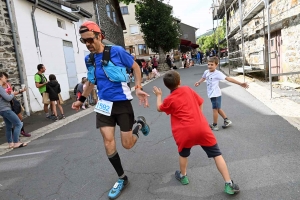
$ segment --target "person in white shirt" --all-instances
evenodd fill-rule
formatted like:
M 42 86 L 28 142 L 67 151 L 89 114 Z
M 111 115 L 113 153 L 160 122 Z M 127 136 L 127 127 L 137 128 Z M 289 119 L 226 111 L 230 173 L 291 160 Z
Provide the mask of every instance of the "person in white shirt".
M 203 82 L 206 80 L 207 84 L 207 93 L 209 98 L 211 99 L 213 111 L 213 122 L 210 126 L 212 130 L 217 131 L 219 130 L 217 123 L 218 123 L 218 116 L 219 114 L 223 117 L 224 121 L 224 125 L 221 127 L 225 128 L 232 124 L 232 123 L 227 117 L 225 113 L 221 108 L 221 90 L 219 86 L 219 81 L 224 80 L 237 84 L 245 88 L 247 88 L 250 86 L 246 83 L 241 83 L 232 78 L 228 77 L 227 77 L 221 72 L 216 69 L 218 65 L 218 61 L 219 61 L 217 57 L 212 57 L 208 59 L 208 70 L 205 71 L 202 77 L 199 81 L 195 83 L 196 88 L 197 87 Z

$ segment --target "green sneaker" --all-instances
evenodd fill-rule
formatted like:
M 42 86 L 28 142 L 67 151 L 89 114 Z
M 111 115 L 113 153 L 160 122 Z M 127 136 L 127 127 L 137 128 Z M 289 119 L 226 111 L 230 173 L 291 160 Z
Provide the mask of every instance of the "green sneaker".
M 225 187 L 224 192 L 228 194 L 232 194 L 230 195 L 238 193 L 240 190 L 239 191 L 239 186 L 232 181 L 232 184 L 228 183 L 225 183 Z
M 189 184 L 189 180 L 187 176 L 188 175 L 180 177 L 180 172 L 178 169 L 175 173 L 175 178 L 180 181 L 182 185 L 186 185 Z

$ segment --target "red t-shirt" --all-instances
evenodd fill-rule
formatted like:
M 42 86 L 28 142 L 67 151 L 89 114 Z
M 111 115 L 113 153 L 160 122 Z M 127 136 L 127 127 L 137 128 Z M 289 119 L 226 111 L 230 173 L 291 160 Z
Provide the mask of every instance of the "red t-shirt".
M 171 116 L 171 124 L 173 136 L 178 147 L 178 152 L 181 152 L 183 148 L 190 148 L 196 145 L 207 146 L 205 147 L 213 146 L 217 143 L 216 139 L 204 115 L 200 109 L 200 105 L 202 105 L 204 101 L 197 93 L 187 86 L 182 86 L 175 90 L 164 100 L 162 105 L 160 106 L 160 110 Z

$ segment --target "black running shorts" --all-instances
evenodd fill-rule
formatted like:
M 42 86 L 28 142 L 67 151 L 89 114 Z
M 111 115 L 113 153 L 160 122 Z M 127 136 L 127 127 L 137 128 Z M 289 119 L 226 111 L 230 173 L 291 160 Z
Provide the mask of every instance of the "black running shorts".
M 107 116 L 102 114 L 97 113 L 96 116 L 96 127 L 97 129 L 101 127 L 114 127 L 117 125 L 120 127 L 121 131 L 126 132 L 131 131 L 134 123 L 135 123 L 134 116 L 133 107 L 132 109 L 131 101 L 127 100 L 129 101 L 124 101 L 114 102 L 111 114 L 111 116 Z

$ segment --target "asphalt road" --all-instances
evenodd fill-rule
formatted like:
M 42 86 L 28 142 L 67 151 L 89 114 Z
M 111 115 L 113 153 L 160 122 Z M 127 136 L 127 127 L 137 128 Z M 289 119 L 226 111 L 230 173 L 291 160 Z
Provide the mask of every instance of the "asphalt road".
M 169 117 L 162 113 L 158 113 L 155 108 L 155 97 L 151 90 L 154 85 L 161 87 L 165 97 L 169 93 L 160 78 L 145 86 L 144 90 L 149 92 L 151 107 L 147 109 L 138 106 L 136 99 L 132 101 L 136 115 L 144 115 L 151 126 L 151 133 L 148 137 L 141 136 L 134 148 L 130 150 L 126 150 L 121 146 L 119 132 L 116 133 L 118 149 L 122 162 L 131 183 L 118 199 L 123 200 L 141 200 L 164 199 L 172 200 L 227 199 L 255 200 L 262 199 L 300 199 L 300 145 L 299 132 L 282 118 L 273 112 L 239 86 L 228 83 L 221 83 L 223 94 L 223 108 L 233 123 L 232 127 L 215 132 L 221 150 L 226 160 L 233 180 L 239 184 L 241 191 L 238 195 L 228 196 L 223 192 L 224 184 L 221 176 L 218 172 L 212 159 L 208 159 L 200 147 L 193 147 L 189 162 L 188 174 L 190 178 L 190 185 L 182 186 L 174 177 L 174 172 L 179 168 L 177 148 L 171 134 Z M 99 131 L 95 129 L 95 113 L 89 115 L 32 142 L 25 148 L 14 150 L 0 157 L 0 200 L 90 200 L 107 199 L 107 193 L 118 178 L 107 158 Z M 206 66 L 179 70 L 182 80 L 182 84 L 192 86 L 201 76 Z M 212 117 L 211 105 L 206 95 L 206 85 L 204 84 L 194 89 L 205 99 L 204 112 L 211 123 Z M 223 122 L 219 118 L 219 123 Z

